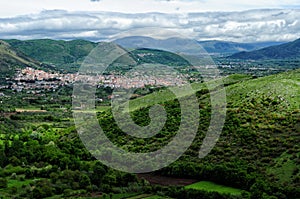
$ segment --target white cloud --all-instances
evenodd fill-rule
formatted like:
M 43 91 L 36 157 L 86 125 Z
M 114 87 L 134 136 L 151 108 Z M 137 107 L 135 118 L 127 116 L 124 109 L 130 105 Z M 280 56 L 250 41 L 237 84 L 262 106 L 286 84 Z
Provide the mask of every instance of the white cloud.
M 251 9 L 273 8 L 299 8 L 300 4 L 299 0 L 237 0 L 239 1 L 233 0 L 99 0 L 101 1 L 93 0 L 39 0 L 18 0 L 6 1 L 2 0 L 0 3 L 1 10 L 0 17 L 14 17 L 17 15 L 21 15 L 42 12 L 40 11 L 58 9 L 70 11 L 94 11 L 98 12 L 102 11 L 109 12 L 136 13 L 158 12 L 165 13 L 182 13 L 212 11 L 239 11 Z
M 60 10 L 44 11 L 38 14 L 27 15 L 10 18 L 0 18 L 0 38 L 5 39 L 11 38 L 24 39 L 37 39 L 42 38 L 65 39 L 79 39 L 101 40 L 110 38 L 116 34 L 136 28 L 151 27 L 157 27 L 171 29 L 187 37 L 199 40 L 209 40 L 214 39 L 241 42 L 274 41 L 288 41 L 296 39 L 300 37 L 300 23 L 298 19 L 300 18 L 300 10 L 290 10 L 267 9 L 263 10 L 253 10 L 238 12 L 223 12 L 179 13 L 175 14 L 159 13 L 144 13 L 134 14 L 103 12 L 71 12 Z

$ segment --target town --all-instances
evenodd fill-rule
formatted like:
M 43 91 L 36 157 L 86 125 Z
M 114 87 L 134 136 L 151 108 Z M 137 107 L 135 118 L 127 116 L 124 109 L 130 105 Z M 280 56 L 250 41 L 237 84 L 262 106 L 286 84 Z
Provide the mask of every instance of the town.
M 61 86 L 65 86 L 73 84 L 76 82 L 88 82 L 94 85 L 106 87 L 117 88 L 123 88 L 127 89 L 132 88 L 142 88 L 147 85 L 154 86 L 177 86 L 184 85 L 187 81 L 185 76 L 181 74 L 177 74 L 175 75 L 170 73 L 168 74 L 164 73 L 160 75 L 155 74 L 151 75 L 146 73 L 139 73 L 135 72 L 132 76 L 116 74 L 102 75 L 84 75 L 77 73 L 70 73 L 64 74 L 56 72 L 48 72 L 27 67 L 27 68 L 17 71 L 16 75 L 10 81 L 10 85 L 2 88 L 9 88 L 15 91 L 20 92 L 23 90 L 27 90 L 33 93 L 37 93 L 42 90 L 49 91 L 53 91 L 57 90 Z

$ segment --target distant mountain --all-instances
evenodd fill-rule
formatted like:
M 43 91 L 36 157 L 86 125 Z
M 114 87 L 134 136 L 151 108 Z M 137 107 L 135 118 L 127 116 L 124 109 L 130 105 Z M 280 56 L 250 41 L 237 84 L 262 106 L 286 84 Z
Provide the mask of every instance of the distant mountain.
M 200 48 L 197 46 L 188 44 L 192 43 L 190 39 L 178 38 L 175 37 L 167 39 L 155 39 L 150 37 L 134 36 L 131 37 L 127 37 L 115 40 L 116 43 L 124 47 L 128 48 L 141 47 L 154 48 L 159 46 L 162 49 L 170 48 L 177 49 L 175 48 L 182 49 L 184 45 L 185 51 L 190 52 L 195 51 L 195 48 Z M 211 40 L 213 41 L 198 41 L 205 51 L 201 53 L 218 54 L 231 54 L 244 51 L 249 51 L 258 49 L 274 45 L 283 44 L 279 42 L 271 42 L 249 43 L 239 43 L 223 41 Z
M 282 44 L 282 42 L 268 42 L 248 43 L 241 43 L 222 41 L 218 41 L 214 40 L 212 41 L 199 41 L 199 42 L 202 46 L 208 53 L 219 54 L 231 54 L 244 51 L 250 51 L 259 49 L 270 46 L 275 45 Z
M 99 44 L 93 42 L 82 40 L 64 41 L 60 40 L 41 39 L 37 40 L 29 40 L 25 41 L 15 40 L 6 40 L 11 46 L 25 54 L 25 55 L 33 58 L 45 64 L 52 65 L 51 69 L 66 72 L 77 72 L 84 58 Z M 139 37 L 139 39 L 128 37 L 120 40 L 121 46 L 131 50 L 131 48 L 138 49 L 129 52 L 130 56 L 137 64 L 146 63 L 157 63 L 172 66 L 185 66 L 190 65 L 178 55 L 174 53 L 165 51 L 162 49 L 170 49 L 170 45 L 175 52 L 177 48 L 183 49 L 183 46 L 187 47 L 183 50 L 191 52 L 195 49 L 193 45 L 190 45 L 190 40 L 180 40 L 173 38 L 167 40 L 161 41 L 150 38 Z M 125 57 L 123 57 L 123 61 L 116 59 L 111 68 L 113 70 L 129 70 L 134 64 L 129 60 L 124 61 Z
M 187 65 L 184 61 L 180 60 L 176 54 L 181 53 L 207 54 L 207 52 L 210 54 L 226 55 L 242 51 L 246 51 L 256 49 L 275 44 L 278 44 L 272 42 L 247 44 L 221 41 L 200 41 L 198 42 L 193 40 L 175 37 L 166 39 L 155 39 L 150 37 L 133 36 L 129 37 L 126 37 L 115 40 L 114 42 L 127 49 L 142 49 L 142 52 L 136 51 L 131 53 L 133 58 L 140 63 L 141 62 L 149 62 L 149 59 L 154 60 L 158 63 L 177 66 L 180 64 Z M 44 64 L 43 67 L 52 68 L 50 69 L 65 72 L 77 72 L 82 62 L 85 58 L 98 44 L 90 41 L 80 40 L 65 41 L 61 40 L 40 39 L 38 40 L 29 40 L 25 41 L 15 40 L 4 40 L 7 44 L 21 55 L 25 57 L 30 57 Z M 115 68 L 122 68 L 126 67 L 117 64 Z M 161 50 L 159 51 L 147 52 L 152 50 Z M 203 47 L 204 48 L 199 48 L 199 44 Z M 167 54 L 166 51 L 172 52 Z
M 90 41 L 80 40 L 65 41 L 61 40 L 40 39 L 36 40 L 27 40 L 23 41 L 17 40 L 5 40 L 10 46 L 25 55 L 45 64 L 52 65 L 52 69 L 67 72 L 76 72 L 84 59 L 98 44 Z M 273 42 L 247 44 L 221 41 L 199 41 L 199 42 L 188 39 L 174 37 L 166 39 L 155 39 L 150 37 L 134 36 L 126 37 L 115 40 L 114 42 L 125 48 L 130 49 L 142 48 L 145 49 L 155 49 L 159 50 L 170 51 L 174 53 L 178 53 L 182 52 L 187 53 L 206 54 L 207 52 L 211 54 L 221 54 L 226 55 L 242 51 L 248 51 L 261 48 L 269 45 L 278 44 Z M 204 49 L 199 48 L 199 43 Z
M 158 44 L 159 40 L 153 39 L 155 38 L 140 36 L 128 36 L 130 37 L 126 37 L 114 40 L 113 42 L 125 48 L 134 48 L 138 47 L 143 48 L 150 48 L 152 46 L 156 46 Z
M 125 48 L 130 49 L 146 48 L 150 49 L 154 49 L 172 52 L 175 53 L 192 53 L 201 54 L 206 53 L 203 49 L 199 48 L 199 46 L 196 41 L 189 39 L 174 37 L 166 39 L 155 39 L 150 37 L 138 36 L 129 36 L 131 37 L 126 37 L 118 39 L 114 41 L 113 42 Z
M 257 50 L 250 52 L 241 52 L 233 55 L 228 58 L 239 59 L 252 60 L 271 59 L 300 59 L 300 39 L 295 40 L 295 41 L 279 45 L 267 47 L 259 50 Z
M 13 48 L 7 43 L 1 40 L 0 41 L 0 78 L 9 77 L 13 75 L 14 75 L 16 70 L 19 69 L 27 67 L 31 67 L 38 68 L 40 65 L 40 63 L 24 55 L 24 54 Z
M 74 71 L 79 68 L 80 64 L 93 48 L 97 46 L 97 43 L 92 42 L 83 40 L 78 40 L 66 41 L 58 40 L 42 39 L 37 40 L 29 40 L 25 41 L 15 40 L 4 40 L 8 43 L 14 48 L 22 52 L 26 55 L 35 59 L 41 62 L 55 66 L 59 70 Z

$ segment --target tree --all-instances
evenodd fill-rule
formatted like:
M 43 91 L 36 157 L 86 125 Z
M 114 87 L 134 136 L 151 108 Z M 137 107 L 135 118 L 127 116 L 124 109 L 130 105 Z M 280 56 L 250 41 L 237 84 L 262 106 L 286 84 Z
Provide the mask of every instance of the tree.
M 50 184 L 49 180 L 44 179 L 39 181 L 38 180 L 36 187 L 34 188 L 33 193 L 34 198 L 42 198 L 49 197 L 53 195 L 53 191 L 54 189 L 52 187 L 51 182 Z
M 0 167 L 5 167 L 6 166 L 8 162 L 7 163 L 7 158 L 5 152 L 5 151 L 2 147 L 0 150 Z
M 0 188 L 7 188 L 7 179 L 5 178 L 0 178 Z
M 82 188 L 86 188 L 86 187 L 91 185 L 91 183 L 90 179 L 86 174 L 82 174 L 80 177 L 79 182 L 79 186 Z
M 98 187 L 101 183 L 104 175 L 105 175 L 106 171 L 103 167 L 100 162 L 96 162 L 93 168 L 93 172 L 94 172 L 92 176 L 91 177 L 93 184 L 97 185 Z

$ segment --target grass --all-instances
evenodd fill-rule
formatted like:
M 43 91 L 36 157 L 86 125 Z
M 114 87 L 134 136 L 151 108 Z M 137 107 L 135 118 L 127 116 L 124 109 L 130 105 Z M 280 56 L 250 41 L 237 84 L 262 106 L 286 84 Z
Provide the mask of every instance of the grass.
M 19 189 L 20 188 L 24 185 L 26 185 L 30 184 L 31 181 L 32 183 L 32 180 L 26 180 L 22 181 L 18 180 L 8 180 L 8 188 L 15 187 Z
M 242 190 L 235 188 L 225 186 L 213 183 L 213 182 L 206 181 L 202 181 L 189 185 L 185 186 L 186 189 L 188 189 L 203 190 L 211 192 L 216 192 L 225 194 L 229 194 L 240 195 L 242 192 Z
M 96 109 L 97 112 L 102 112 L 107 110 L 110 109 L 111 106 L 97 106 Z
M 7 184 L 7 188 L 4 188 L 0 189 L 0 199 L 3 193 L 3 197 L 4 199 L 7 198 L 11 198 L 9 197 L 5 197 L 10 191 L 12 187 L 16 187 L 18 190 L 22 189 L 22 186 L 25 185 L 25 186 L 29 185 L 32 181 L 33 180 L 26 180 L 22 181 L 18 180 L 13 180 L 9 179 Z
M 279 183 L 290 182 L 293 175 L 294 170 L 297 169 L 297 165 L 291 158 L 292 155 L 286 154 L 288 153 L 283 153 L 280 157 L 275 159 L 275 165 L 272 167 L 268 168 L 267 173 L 269 174 L 273 174 L 277 178 Z M 299 165 L 298 168 L 299 170 Z
M 130 111 L 138 110 L 139 108 L 151 106 L 157 104 L 161 104 L 161 103 L 176 99 L 176 98 L 190 95 L 198 91 L 200 91 L 208 88 L 209 87 L 212 91 L 220 86 L 224 85 L 224 86 L 233 84 L 250 79 L 251 77 L 247 75 L 244 75 L 236 74 L 220 79 L 212 80 L 206 83 L 192 83 L 191 86 L 192 90 L 184 89 L 180 89 L 179 94 L 179 96 L 175 96 L 175 94 L 168 89 L 158 91 L 142 97 L 132 100 L 130 100 L 129 107 Z
M 234 85 L 229 86 L 226 90 L 228 99 L 228 101 L 234 102 L 234 105 L 238 106 L 244 103 L 250 98 L 260 98 L 264 95 L 269 98 L 279 101 L 287 109 L 291 110 L 295 109 L 299 109 L 300 105 L 300 70 L 295 70 L 268 76 L 247 81 Z M 241 95 L 237 95 L 238 92 Z
M 114 194 L 112 195 L 112 199 L 118 199 L 131 198 L 136 196 L 140 194 L 141 193 L 121 193 L 119 194 Z M 110 198 L 108 194 L 105 196 L 107 197 L 101 196 L 100 199 L 104 199 L 104 198 L 108 199 Z
M 267 96 L 278 101 L 289 109 L 296 109 L 300 107 L 300 69 L 297 70 L 290 71 L 283 73 L 277 74 L 255 79 L 250 79 L 251 77 L 244 75 L 235 74 L 221 79 L 215 80 L 210 81 L 208 84 L 204 83 L 195 83 L 191 84 L 194 93 L 207 88 L 214 89 L 223 84 L 226 89 L 227 98 L 228 102 L 233 102 L 237 106 L 242 104 L 250 98 L 261 98 L 263 94 L 267 94 Z M 139 98 L 130 101 L 129 106 L 130 111 L 138 110 L 139 108 L 146 107 L 165 102 L 175 99 L 176 97 L 170 90 L 166 89 L 167 90 L 161 90 Z M 187 90 L 182 89 L 179 96 L 186 96 L 193 93 Z M 241 95 L 237 95 L 238 92 Z

